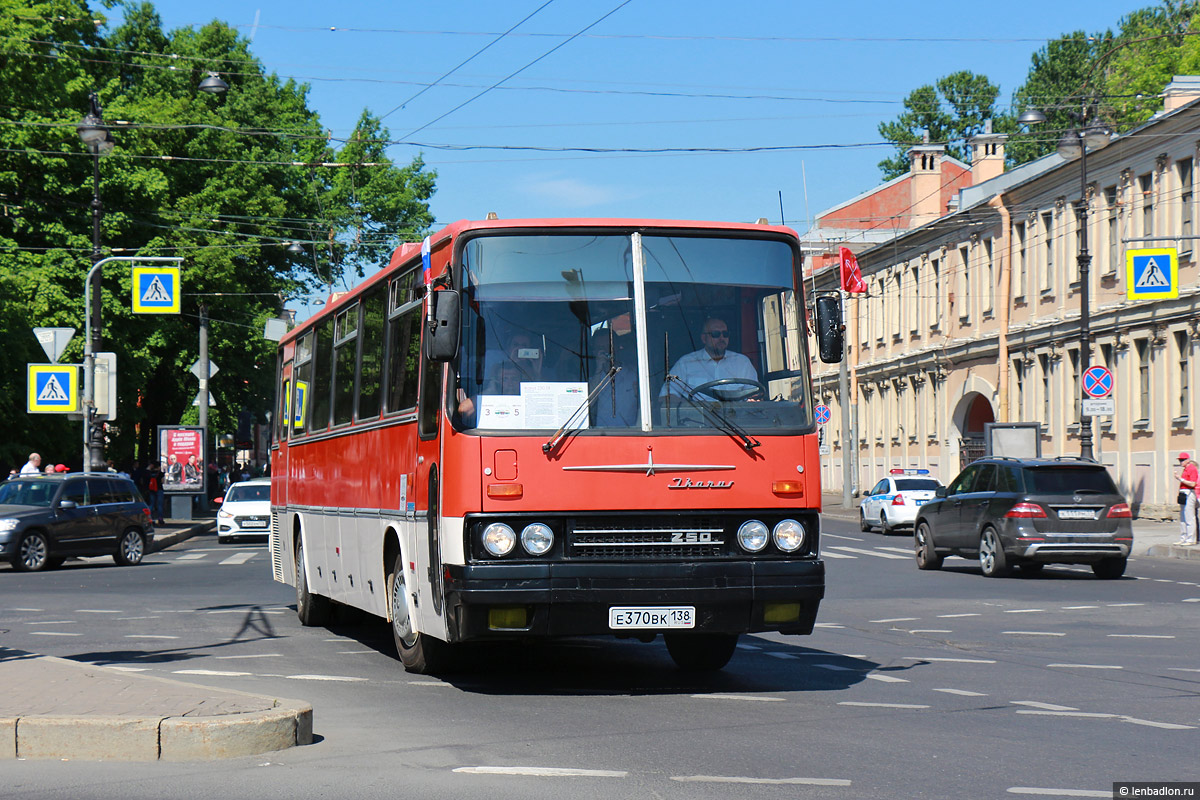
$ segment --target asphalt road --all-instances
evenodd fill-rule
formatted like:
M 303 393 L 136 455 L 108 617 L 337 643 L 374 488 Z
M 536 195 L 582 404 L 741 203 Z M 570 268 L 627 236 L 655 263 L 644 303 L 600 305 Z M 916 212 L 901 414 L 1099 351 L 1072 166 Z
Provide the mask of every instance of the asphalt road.
M 29 576 L 0 566 L 0 643 L 10 647 L 242 691 L 272 693 L 313 703 L 314 745 L 217 763 L 6 762 L 0 796 L 16 798 L 383 797 L 474 798 L 897 798 L 1110 797 L 1114 780 L 1198 780 L 1196 750 L 1200 735 L 1200 568 L 1193 562 L 1138 557 L 1123 580 L 1097 581 L 1088 568 L 1048 567 L 1040 576 L 986 580 L 970 562 L 949 558 L 940 572 L 918 572 L 909 553 L 909 537 L 859 533 L 856 524 L 827 519 L 824 543 L 829 589 L 813 637 L 749 636 L 721 674 L 693 678 L 675 670 L 661 643 L 579 639 L 554 644 L 473 648 L 462 672 L 441 679 L 406 674 L 394 658 L 388 628 L 377 620 L 346 613 L 332 628 L 301 628 L 294 614 L 292 588 L 272 582 L 264 545 L 220 546 L 208 535 L 149 556 L 139 568 L 118 568 L 108 559 L 73 561 L 60 570 Z

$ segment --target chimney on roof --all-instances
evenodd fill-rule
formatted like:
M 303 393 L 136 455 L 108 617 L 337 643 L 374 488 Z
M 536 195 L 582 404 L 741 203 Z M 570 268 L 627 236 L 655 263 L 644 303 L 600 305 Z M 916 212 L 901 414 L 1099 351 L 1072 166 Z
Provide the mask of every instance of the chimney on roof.
M 915 146 L 908 151 L 910 162 L 910 202 L 911 228 L 919 227 L 942 216 L 942 162 L 945 150 L 943 144 L 929 144 L 929 132 L 925 129 L 923 137 L 923 144 Z
M 1200 76 L 1182 76 L 1178 75 L 1173 77 L 1172 82 L 1164 89 L 1164 112 L 1171 112 L 1195 100 L 1200 99 Z
M 998 176 L 1004 172 L 1006 135 L 993 133 L 992 120 L 988 118 L 985 122 L 984 131 L 972 137 L 969 142 L 972 154 L 971 158 L 972 182 L 975 185 Z

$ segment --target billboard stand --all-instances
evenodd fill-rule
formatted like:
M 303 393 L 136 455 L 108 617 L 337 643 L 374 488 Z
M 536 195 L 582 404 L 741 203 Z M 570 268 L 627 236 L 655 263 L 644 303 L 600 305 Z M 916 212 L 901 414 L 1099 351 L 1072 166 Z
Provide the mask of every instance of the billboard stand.
M 192 499 L 192 495 L 181 495 L 177 494 L 170 497 L 170 519 L 189 520 L 193 520 L 192 508 L 193 504 Z
M 163 472 L 162 485 L 168 502 L 171 519 L 193 520 L 193 498 L 198 495 L 204 498 L 207 459 L 204 429 L 198 426 L 170 426 L 160 425 L 158 429 L 159 461 Z

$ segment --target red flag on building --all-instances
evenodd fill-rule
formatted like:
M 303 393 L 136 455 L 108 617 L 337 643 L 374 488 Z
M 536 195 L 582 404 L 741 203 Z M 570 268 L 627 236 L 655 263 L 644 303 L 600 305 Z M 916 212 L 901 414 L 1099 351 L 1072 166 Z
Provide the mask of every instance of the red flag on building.
M 840 252 L 841 282 L 841 288 L 848 293 L 866 293 L 868 287 L 861 274 L 856 258 L 849 248 L 841 247 Z

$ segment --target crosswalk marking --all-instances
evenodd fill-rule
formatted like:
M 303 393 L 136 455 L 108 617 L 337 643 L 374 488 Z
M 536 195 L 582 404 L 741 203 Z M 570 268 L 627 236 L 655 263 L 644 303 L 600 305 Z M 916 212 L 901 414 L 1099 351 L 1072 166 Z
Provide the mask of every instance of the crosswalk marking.
M 831 549 L 853 553 L 889 559 L 898 559 L 907 560 L 908 557 L 874 550 L 844 546 L 831 546 L 826 549 Z
M 245 552 L 236 554 L 219 562 L 222 565 L 236 565 L 243 564 L 257 555 L 255 552 Z

